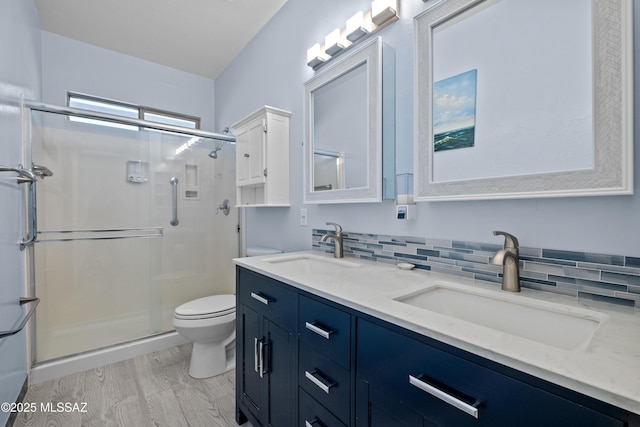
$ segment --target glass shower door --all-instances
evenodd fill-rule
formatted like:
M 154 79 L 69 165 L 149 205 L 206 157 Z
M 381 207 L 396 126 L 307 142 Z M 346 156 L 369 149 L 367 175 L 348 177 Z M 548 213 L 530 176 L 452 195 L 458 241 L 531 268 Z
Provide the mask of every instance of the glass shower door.
M 41 298 L 36 320 L 36 363 L 100 348 L 172 330 L 171 317 L 176 306 L 192 299 L 218 293 L 233 293 L 234 274 L 230 259 L 237 255 L 237 212 L 232 209 L 232 216 L 216 215 L 216 206 L 225 198 L 233 197 L 233 177 L 225 174 L 220 163 L 216 163 L 206 155 L 216 141 L 170 133 L 133 128 L 123 129 L 72 122 L 64 116 L 32 111 L 31 130 L 32 163 L 48 167 L 54 173 L 37 183 L 37 226 L 39 231 L 34 249 L 36 295 Z

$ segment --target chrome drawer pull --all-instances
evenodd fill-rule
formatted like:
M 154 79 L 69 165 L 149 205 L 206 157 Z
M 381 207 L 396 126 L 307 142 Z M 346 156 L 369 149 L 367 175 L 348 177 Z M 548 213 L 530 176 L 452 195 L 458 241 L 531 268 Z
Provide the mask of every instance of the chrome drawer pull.
M 252 295 L 250 296 L 263 304 L 267 305 L 269 304 L 271 300 L 262 296 L 262 295 L 253 292 L 249 295 Z
M 414 386 L 455 407 L 472 416 L 477 419 L 479 415 L 477 408 L 455 397 L 450 395 L 435 387 L 409 374 L 409 383 Z
M 330 339 L 330 336 L 333 331 L 328 331 L 315 325 L 315 324 L 309 322 L 305 322 L 305 328 L 321 336 L 326 339 Z
M 324 384 L 326 383 L 321 380 L 325 380 L 317 373 L 317 369 L 312 372 L 305 371 L 305 375 L 307 379 L 308 379 L 318 387 L 326 393 L 329 394 L 330 390 L 330 388 L 334 386 L 335 385 L 334 383 L 328 384 Z
M 305 420 L 305 427 L 314 427 L 314 425 L 318 422 L 318 418 L 313 418 L 311 421 Z

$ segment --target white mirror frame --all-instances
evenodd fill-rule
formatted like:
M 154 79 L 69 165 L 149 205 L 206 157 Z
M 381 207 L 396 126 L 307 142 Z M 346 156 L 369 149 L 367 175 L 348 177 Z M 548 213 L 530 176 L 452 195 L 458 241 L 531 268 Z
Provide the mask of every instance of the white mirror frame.
M 593 123 L 595 156 L 593 169 L 443 182 L 432 182 L 433 152 L 433 129 L 432 122 L 433 106 L 432 29 L 462 12 L 481 4 L 486 0 L 443 0 L 414 19 L 415 53 L 415 80 L 416 90 L 414 128 L 414 146 L 415 200 L 421 201 L 466 200 L 611 195 L 624 195 L 633 194 L 633 19 L 632 0 L 592 0 L 593 86 Z
M 376 202 L 382 202 L 382 67 L 382 53 L 383 45 L 380 37 L 376 37 L 347 53 L 336 61 L 329 64 L 316 75 L 305 83 L 305 140 L 304 159 L 304 204 Z M 314 115 L 313 98 L 313 91 L 364 64 L 367 68 L 368 90 L 369 99 L 368 106 L 368 121 L 367 186 L 359 188 L 339 189 L 323 191 L 313 191 L 313 176 L 314 134 L 313 119 Z

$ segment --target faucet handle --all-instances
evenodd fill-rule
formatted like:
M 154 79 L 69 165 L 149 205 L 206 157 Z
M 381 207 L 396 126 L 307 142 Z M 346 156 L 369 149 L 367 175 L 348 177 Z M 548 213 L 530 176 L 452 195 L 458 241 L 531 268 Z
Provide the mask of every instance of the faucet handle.
M 326 222 L 326 225 L 334 226 L 336 234 L 341 234 L 342 232 L 342 228 L 339 224 L 331 222 Z
M 495 236 L 499 235 L 503 235 L 505 238 L 504 249 L 507 249 L 512 248 L 516 249 L 520 246 L 519 245 L 518 239 L 514 236 L 506 232 L 500 231 L 492 231 Z

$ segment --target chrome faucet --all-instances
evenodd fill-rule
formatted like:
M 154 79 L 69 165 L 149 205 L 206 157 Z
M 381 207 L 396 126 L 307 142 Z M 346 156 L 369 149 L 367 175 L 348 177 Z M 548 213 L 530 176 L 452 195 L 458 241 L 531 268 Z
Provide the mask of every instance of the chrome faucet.
M 343 249 L 343 240 L 342 227 L 336 223 L 326 222 L 326 225 L 330 225 L 335 227 L 335 233 L 327 233 L 322 236 L 320 240 L 321 242 L 325 242 L 331 238 L 334 242 L 334 258 L 344 258 Z
M 508 233 L 501 231 L 493 231 L 493 235 L 503 235 L 505 238 L 504 249 L 497 251 L 491 260 L 491 264 L 499 265 L 503 265 L 502 290 L 513 292 L 521 292 L 519 273 L 519 243 L 516 237 Z

